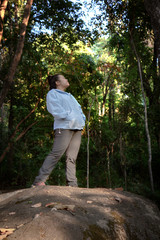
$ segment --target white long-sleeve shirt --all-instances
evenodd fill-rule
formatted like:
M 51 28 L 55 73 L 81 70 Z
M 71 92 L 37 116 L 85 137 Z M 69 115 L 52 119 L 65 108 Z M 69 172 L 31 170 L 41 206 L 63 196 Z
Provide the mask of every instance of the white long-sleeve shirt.
M 46 99 L 47 103 L 47 108 L 48 112 L 52 114 L 54 118 L 54 129 L 75 129 L 82 130 L 85 125 L 85 116 L 83 113 L 80 105 L 74 97 L 69 93 L 62 91 L 58 89 L 53 89 L 48 92 Z

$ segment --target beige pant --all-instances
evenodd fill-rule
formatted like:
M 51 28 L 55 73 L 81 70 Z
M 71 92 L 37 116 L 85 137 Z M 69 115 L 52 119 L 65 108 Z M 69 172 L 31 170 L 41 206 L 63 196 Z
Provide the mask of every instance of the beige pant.
M 39 175 L 35 178 L 34 184 L 40 182 L 45 182 L 49 176 L 52 171 L 55 167 L 57 163 L 64 153 L 66 153 L 66 179 L 67 185 L 72 186 L 77 186 L 76 169 L 76 161 L 81 141 L 81 132 L 82 131 L 78 130 L 55 129 L 55 135 L 54 142 L 52 150 L 46 158 L 42 166 L 39 171 Z

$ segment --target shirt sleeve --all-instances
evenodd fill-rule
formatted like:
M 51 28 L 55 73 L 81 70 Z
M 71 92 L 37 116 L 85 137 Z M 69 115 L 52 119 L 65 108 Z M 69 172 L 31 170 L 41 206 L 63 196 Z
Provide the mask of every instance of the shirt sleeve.
M 54 92 L 52 91 L 53 92 L 49 92 L 47 95 L 46 102 L 47 100 L 47 108 L 48 112 L 52 114 L 54 118 L 60 119 L 64 119 L 68 116 L 69 112 L 70 111 L 66 111 L 61 105 L 59 100 Z

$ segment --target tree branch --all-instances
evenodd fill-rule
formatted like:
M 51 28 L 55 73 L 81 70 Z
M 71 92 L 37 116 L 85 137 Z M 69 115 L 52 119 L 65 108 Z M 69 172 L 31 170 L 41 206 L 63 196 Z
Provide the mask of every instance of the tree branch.
M 17 125 L 15 129 L 15 130 L 10 138 L 10 140 L 7 147 L 5 149 L 0 157 L 0 162 L 2 162 L 6 154 L 13 145 L 14 141 L 13 140 L 21 124 L 35 111 L 40 101 L 41 97 L 41 95 L 35 105 L 35 106 L 26 117 L 21 120 Z M 31 127 L 37 123 L 37 120 L 36 122 L 28 126 L 27 129 L 26 129 L 21 133 L 20 134 L 15 140 L 16 141 L 18 141 L 22 136 L 26 134 L 26 133 Z M 43 90 L 46 86 L 47 84 L 47 80 L 42 89 L 43 92 Z
M 9 141 L 8 145 L 4 150 L 1 156 L 0 157 L 0 162 L 2 162 L 7 153 L 13 145 L 15 143 L 11 141 L 13 138 L 15 134 L 11 136 L 13 137 L 10 138 L 10 143 Z M 32 126 L 33 126 L 39 121 L 37 121 L 35 122 L 30 125 L 17 137 L 15 141 L 18 142 L 16 141 L 20 140 L 20 138 L 22 138 Z
M 23 19 L 21 26 L 20 35 L 17 45 L 16 51 L 12 62 L 9 69 L 7 76 L 5 77 L 3 87 L 0 93 L 0 107 L 1 107 L 3 103 L 13 81 L 14 76 L 18 65 L 21 58 L 22 53 L 24 45 L 25 36 L 26 34 L 26 30 L 28 23 L 30 15 L 31 8 L 33 1 L 34 0 L 28 0 L 24 10 L 24 14 Z

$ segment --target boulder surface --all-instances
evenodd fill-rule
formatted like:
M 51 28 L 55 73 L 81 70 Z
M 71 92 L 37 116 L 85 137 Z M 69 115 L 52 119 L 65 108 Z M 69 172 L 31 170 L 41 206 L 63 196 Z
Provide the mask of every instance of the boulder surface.
M 24 189 L 9 193 L 4 194 L 0 194 L 0 239 L 15 240 L 160 240 L 160 212 L 156 205 L 149 200 L 138 195 L 123 191 L 113 190 L 102 188 L 81 188 L 61 186 L 41 186 L 33 188 Z

